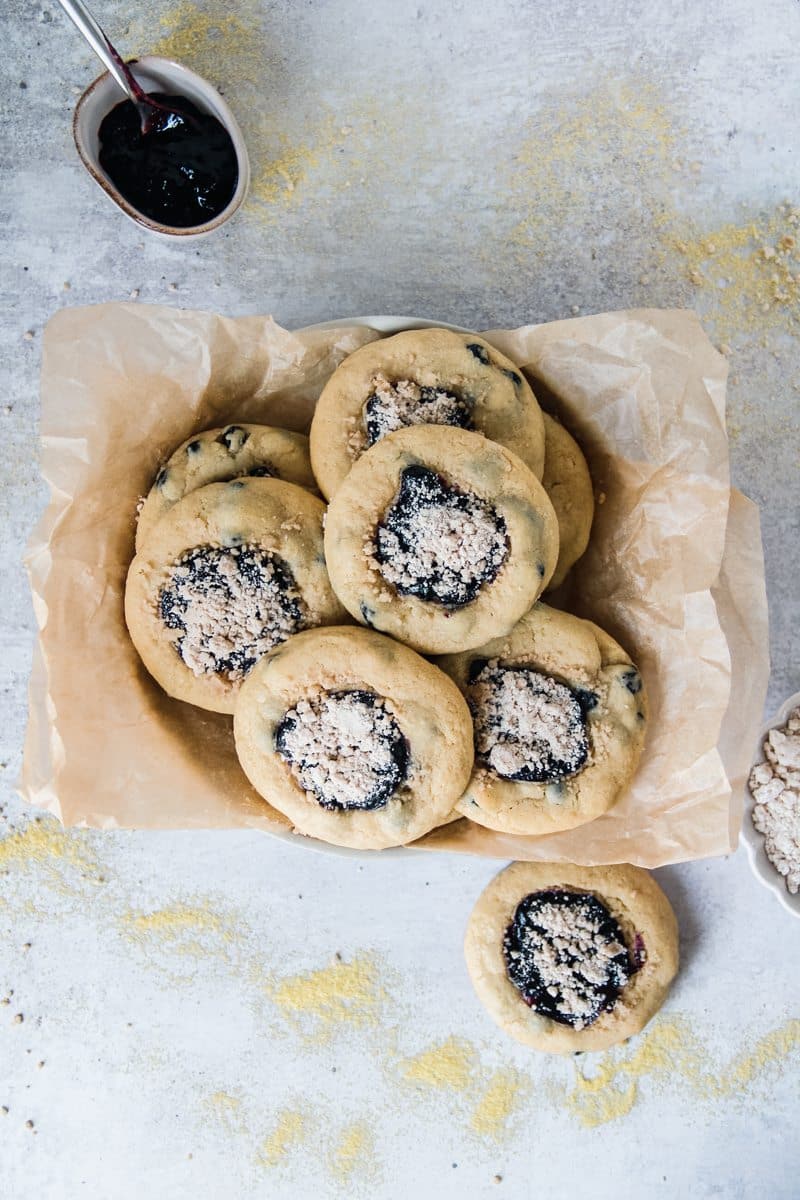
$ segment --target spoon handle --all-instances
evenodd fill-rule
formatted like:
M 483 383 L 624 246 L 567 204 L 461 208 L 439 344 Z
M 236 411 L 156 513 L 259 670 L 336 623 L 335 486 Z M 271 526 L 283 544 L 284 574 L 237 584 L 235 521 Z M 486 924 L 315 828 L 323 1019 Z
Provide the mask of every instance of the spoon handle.
M 131 86 L 131 77 L 130 72 L 113 47 L 101 27 L 81 0 L 58 0 L 62 7 L 120 87 L 131 100 L 137 100 L 136 89 Z

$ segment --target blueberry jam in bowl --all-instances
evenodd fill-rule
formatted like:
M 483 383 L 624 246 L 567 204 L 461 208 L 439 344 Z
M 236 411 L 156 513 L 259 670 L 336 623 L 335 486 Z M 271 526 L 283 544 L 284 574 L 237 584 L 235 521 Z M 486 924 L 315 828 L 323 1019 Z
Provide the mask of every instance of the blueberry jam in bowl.
M 146 93 L 170 97 L 169 103 L 185 109 L 186 121 L 176 123 L 181 127 L 141 134 L 126 109 L 132 107 L 108 73 L 95 80 L 78 101 L 73 119 L 73 135 L 80 158 L 101 189 L 136 225 L 166 237 L 204 236 L 223 225 L 243 203 L 249 184 L 249 163 L 243 137 L 227 104 L 209 83 L 182 65 L 152 55 L 128 64 Z

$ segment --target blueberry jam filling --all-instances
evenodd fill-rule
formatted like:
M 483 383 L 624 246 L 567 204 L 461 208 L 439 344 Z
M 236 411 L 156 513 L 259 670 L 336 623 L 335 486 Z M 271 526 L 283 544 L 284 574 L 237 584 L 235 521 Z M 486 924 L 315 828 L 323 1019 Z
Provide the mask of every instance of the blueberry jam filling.
M 365 690 L 322 691 L 299 702 L 284 715 L 275 732 L 275 746 L 301 788 L 328 811 L 372 811 L 383 808 L 407 779 L 409 767 L 409 747 L 384 698 Z
M 469 352 L 484 365 L 490 365 L 490 357 L 485 347 L 479 343 L 469 343 L 466 347 Z
M 236 425 L 232 425 L 223 430 L 221 434 L 216 438 L 217 442 L 225 446 L 228 451 L 233 454 L 238 453 L 249 439 L 250 435 L 248 431 Z
M 640 958 L 630 955 L 621 928 L 604 903 L 591 893 L 553 889 L 531 893 L 522 899 L 504 936 L 503 949 L 507 975 L 527 1005 L 542 1016 L 578 1030 L 590 1025 L 603 1013 L 613 1008 L 621 992 L 640 965 Z
M 374 544 L 369 548 L 384 579 L 401 594 L 410 595 L 451 608 L 457 608 L 474 601 L 482 587 L 494 580 L 508 557 L 509 548 L 505 521 L 493 507 L 476 496 L 451 486 L 436 472 L 423 466 L 411 466 L 402 470 L 398 492 L 377 527 Z
M 598 702 L 593 693 L 575 690 L 551 676 L 524 666 L 506 666 L 495 660 L 487 660 L 471 673 L 467 690 L 467 699 L 473 718 L 476 756 L 481 764 L 503 779 L 531 782 L 553 782 L 576 774 L 586 763 L 589 752 L 586 712 L 594 705 L 586 704 L 589 697 Z
M 623 684 L 632 695 L 636 695 L 641 691 L 642 685 L 642 680 L 639 672 L 635 669 L 631 669 L 623 674 L 622 679 Z
M 186 228 L 206 223 L 223 211 L 231 202 L 238 183 L 238 162 L 235 148 L 229 133 L 216 117 L 202 111 L 184 96 L 152 92 L 153 99 L 177 110 L 144 132 L 138 107 L 130 99 L 120 102 L 105 116 L 99 128 L 99 160 L 101 167 L 128 202 L 143 215 L 162 224 L 176 228 Z
M 284 561 L 258 547 L 246 544 L 230 547 L 200 546 L 185 553 L 171 568 L 169 579 L 158 595 L 158 613 L 166 628 L 178 632 L 174 648 L 194 675 L 219 674 L 232 681 L 239 681 L 267 651 L 308 625 L 308 612 L 289 567 Z
M 369 446 L 373 445 L 389 433 L 408 426 L 426 424 L 449 425 L 468 429 L 472 428 L 472 402 L 440 387 L 422 386 L 408 379 L 391 382 L 380 373 L 372 379 L 372 390 L 364 404 L 363 419 Z

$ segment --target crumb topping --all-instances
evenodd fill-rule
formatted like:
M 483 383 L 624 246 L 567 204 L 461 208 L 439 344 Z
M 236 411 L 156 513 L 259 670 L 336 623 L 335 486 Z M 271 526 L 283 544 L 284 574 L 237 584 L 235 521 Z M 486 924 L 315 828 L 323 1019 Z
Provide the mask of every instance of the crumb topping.
M 579 693 L 548 675 L 527 667 L 507 666 L 494 659 L 472 665 L 480 668 L 472 676 L 466 695 L 473 717 L 476 756 L 495 774 L 511 780 L 538 782 L 552 781 L 574 775 L 585 765 L 589 752 L 589 741 L 582 695 L 594 697 L 591 693 Z
M 784 726 L 770 730 L 763 745 L 765 761 L 755 766 L 750 775 L 749 786 L 755 801 L 752 816 L 754 827 L 764 835 L 765 852 L 771 863 L 784 878 L 787 891 L 796 895 L 800 889 L 800 708 L 795 708 L 790 714 Z
M 289 567 L 282 559 L 254 545 L 244 544 L 237 547 L 199 546 L 185 553 L 171 568 L 168 581 L 159 593 L 158 612 L 167 629 L 176 631 L 175 648 L 185 664 L 195 675 L 218 674 L 233 682 L 241 680 L 264 653 L 308 625 L 309 614 Z
M 612 1009 L 623 988 L 644 960 L 644 950 L 634 958 L 629 952 L 619 925 L 604 903 L 591 893 L 552 889 L 529 894 L 519 904 L 504 936 L 503 949 L 508 977 L 528 1005 L 543 1016 L 579 1030 L 593 1023 L 603 1012 Z
M 301 699 L 284 716 L 275 733 L 276 748 L 301 788 L 325 809 L 338 811 L 373 810 L 383 807 L 407 778 L 409 759 L 407 743 L 385 699 L 365 690 L 323 691 L 313 697 Z
M 374 542 L 367 545 L 367 553 L 375 562 L 383 578 L 399 592 L 453 608 L 462 606 L 474 600 L 482 587 L 495 579 L 508 556 L 509 548 L 505 522 L 493 507 L 475 495 L 451 487 L 435 472 L 420 465 L 402 470 L 399 490 L 377 527 Z
M 363 406 L 363 423 L 366 430 L 368 444 L 373 445 L 387 434 L 407 426 L 429 424 L 457 426 L 463 428 L 471 428 L 472 403 L 441 387 L 421 386 L 411 380 L 403 379 L 391 382 L 381 373 L 376 373 L 371 382 L 372 391 Z

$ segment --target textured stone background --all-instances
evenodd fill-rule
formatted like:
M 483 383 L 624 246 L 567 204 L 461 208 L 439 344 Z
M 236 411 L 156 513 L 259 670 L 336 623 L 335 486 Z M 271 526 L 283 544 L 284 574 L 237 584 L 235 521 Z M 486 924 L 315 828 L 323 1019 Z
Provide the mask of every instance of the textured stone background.
M 7 0 L 3 11 L 2 240 L 0 555 L 4 616 L 0 633 L 0 782 L 4 839 L 0 851 L 0 1056 L 0 1193 L 19 1198 L 186 1196 L 436 1195 L 583 1196 L 796 1196 L 797 965 L 792 920 L 752 878 L 744 855 L 659 872 L 683 923 L 685 966 L 660 1025 L 620 1055 L 589 1064 L 536 1059 L 499 1037 L 472 997 L 459 952 L 466 912 L 495 867 L 451 858 L 350 862 L 246 835 L 60 834 L 51 822 L 30 823 L 12 792 L 20 761 L 33 621 L 19 555 L 43 498 L 36 465 L 37 375 L 42 327 L 59 306 L 123 299 L 273 315 L 287 326 L 375 311 L 424 315 L 484 328 L 639 305 L 694 305 L 731 363 L 729 424 L 735 482 L 762 506 L 774 662 L 770 708 L 800 686 L 797 640 L 799 306 L 797 114 L 800 8 L 795 0 L 585 3 L 437 3 L 247 0 L 193 4 L 96 2 L 96 14 L 127 55 L 150 50 L 179 58 L 219 85 L 242 120 L 255 175 L 248 206 L 222 234 L 192 246 L 146 239 L 106 202 L 79 164 L 70 139 L 71 108 L 96 66 L 56 4 Z M 578 1069 L 595 1074 L 594 1091 L 579 1083 Z

